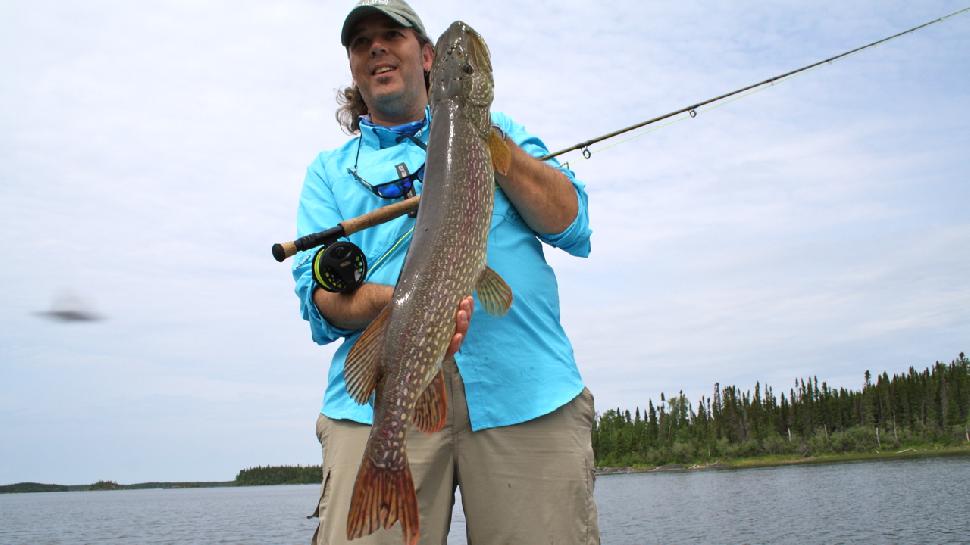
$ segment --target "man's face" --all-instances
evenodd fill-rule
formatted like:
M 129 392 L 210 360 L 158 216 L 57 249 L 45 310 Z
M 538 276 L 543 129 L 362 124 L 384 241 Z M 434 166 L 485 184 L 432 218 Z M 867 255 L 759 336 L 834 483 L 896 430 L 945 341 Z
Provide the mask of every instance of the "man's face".
M 414 120 L 414 116 L 422 117 L 427 100 L 424 72 L 430 70 L 433 60 L 433 49 L 430 44 L 421 45 L 412 29 L 403 28 L 386 16 L 377 14 L 366 17 L 359 22 L 351 36 L 348 51 L 352 75 L 374 122 L 396 123 Z

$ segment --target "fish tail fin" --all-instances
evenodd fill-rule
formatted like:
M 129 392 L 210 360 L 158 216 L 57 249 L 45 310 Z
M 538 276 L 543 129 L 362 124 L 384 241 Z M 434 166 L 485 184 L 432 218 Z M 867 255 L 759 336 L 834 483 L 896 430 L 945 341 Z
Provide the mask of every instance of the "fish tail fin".
M 419 536 L 419 521 L 417 499 L 410 469 L 406 459 L 400 468 L 392 469 L 378 467 L 365 455 L 357 475 L 347 519 L 347 539 L 350 540 L 371 534 L 382 527 L 387 529 L 400 520 L 405 545 L 417 545 Z

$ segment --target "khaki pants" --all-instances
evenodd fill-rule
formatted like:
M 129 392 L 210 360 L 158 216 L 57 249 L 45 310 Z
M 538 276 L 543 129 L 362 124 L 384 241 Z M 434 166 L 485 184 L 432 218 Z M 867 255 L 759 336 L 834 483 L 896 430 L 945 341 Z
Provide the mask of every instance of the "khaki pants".
M 546 543 L 565 545 L 599 545 L 596 507 L 593 501 L 593 456 L 590 433 L 594 416 L 592 395 L 587 390 L 552 413 L 521 424 L 472 432 L 469 424 L 463 384 L 452 359 L 444 363 L 449 415 L 444 430 L 430 435 L 411 427 L 408 433 L 407 451 L 418 498 L 420 522 L 420 545 L 447 545 L 456 485 L 461 489 L 469 545 L 528 545 Z M 323 448 L 323 484 L 317 512 L 320 522 L 312 545 L 346 545 L 346 521 L 352 490 L 370 427 L 349 421 L 331 419 L 321 414 L 317 422 L 317 435 Z M 403 541 L 400 524 L 349 543 L 353 545 L 400 545 Z

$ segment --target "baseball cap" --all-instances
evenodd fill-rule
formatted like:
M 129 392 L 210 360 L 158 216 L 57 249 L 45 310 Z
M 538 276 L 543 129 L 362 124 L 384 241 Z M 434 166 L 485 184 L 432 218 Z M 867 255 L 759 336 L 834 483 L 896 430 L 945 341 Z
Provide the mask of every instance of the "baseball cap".
M 411 28 L 421 35 L 426 37 L 426 32 L 420 19 L 414 10 L 403 0 L 360 0 L 347 16 L 344 22 L 341 33 L 341 42 L 344 47 L 348 46 L 355 25 L 363 18 L 374 13 L 380 13 L 389 17 L 396 22 L 406 28 Z

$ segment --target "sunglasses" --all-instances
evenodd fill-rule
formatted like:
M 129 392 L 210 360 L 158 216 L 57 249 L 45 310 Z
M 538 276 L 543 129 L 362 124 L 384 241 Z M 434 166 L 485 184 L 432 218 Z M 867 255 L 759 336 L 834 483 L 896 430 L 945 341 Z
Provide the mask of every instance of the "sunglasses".
M 409 194 L 413 189 L 415 183 L 423 180 L 424 164 L 414 173 L 407 174 L 407 168 L 403 163 L 398 166 L 398 173 L 404 175 L 395 180 L 379 184 L 372 184 L 365 180 L 357 171 L 362 139 L 362 134 L 358 141 L 357 152 L 353 169 L 348 167 L 347 172 L 377 196 L 386 199 L 395 199 Z M 408 134 L 398 136 L 398 142 L 408 139 L 424 150 L 428 149 L 425 143 L 418 137 Z
M 413 190 L 415 182 L 421 181 L 423 177 L 424 164 L 415 172 L 403 177 L 388 182 L 377 184 L 371 184 L 358 174 L 356 167 L 347 169 L 348 173 L 377 196 L 386 199 L 395 199 L 406 195 Z

